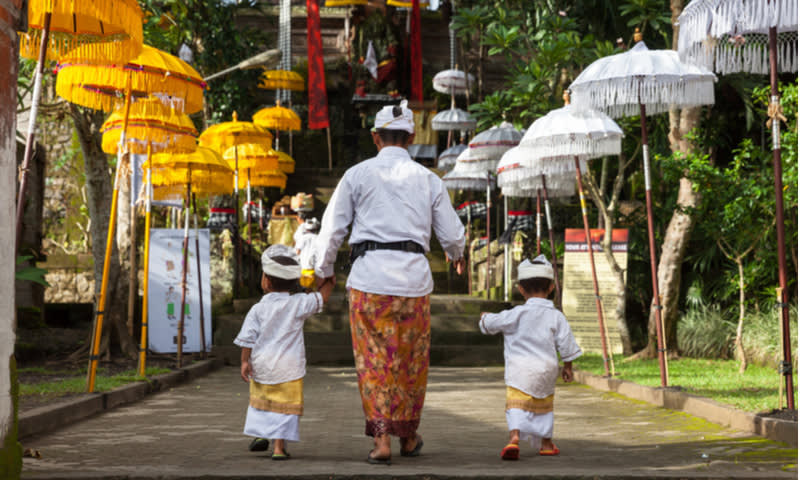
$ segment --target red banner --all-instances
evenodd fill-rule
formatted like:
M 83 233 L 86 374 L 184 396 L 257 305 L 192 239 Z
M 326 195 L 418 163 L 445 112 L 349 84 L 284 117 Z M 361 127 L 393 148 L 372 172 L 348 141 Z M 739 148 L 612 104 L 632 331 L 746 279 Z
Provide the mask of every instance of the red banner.
M 422 102 L 423 98 L 422 52 L 421 41 L 421 21 L 419 0 L 412 0 L 412 14 L 410 22 L 410 52 L 411 74 L 411 100 Z
M 307 10 L 308 14 L 307 23 L 308 59 L 308 96 L 309 102 L 308 129 L 320 129 L 329 127 L 328 106 L 328 101 L 325 83 L 325 76 L 322 45 L 320 31 L 319 0 L 307 0 Z

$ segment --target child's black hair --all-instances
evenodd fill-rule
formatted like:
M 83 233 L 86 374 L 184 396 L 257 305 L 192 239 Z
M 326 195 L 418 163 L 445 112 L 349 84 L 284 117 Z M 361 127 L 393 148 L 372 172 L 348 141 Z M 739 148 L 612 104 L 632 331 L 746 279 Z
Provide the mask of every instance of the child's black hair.
M 530 278 L 522 279 L 518 282 L 526 293 L 531 294 L 538 293 L 540 294 L 547 293 L 553 280 L 545 277 L 534 277 Z M 537 265 L 544 265 L 544 262 L 534 260 L 530 263 Z
M 288 292 L 292 293 L 300 291 L 298 279 L 286 279 L 275 277 L 265 273 L 265 275 L 270 282 L 273 292 Z M 300 265 L 294 259 L 286 256 L 276 256 L 270 258 L 275 262 L 285 266 L 293 266 Z

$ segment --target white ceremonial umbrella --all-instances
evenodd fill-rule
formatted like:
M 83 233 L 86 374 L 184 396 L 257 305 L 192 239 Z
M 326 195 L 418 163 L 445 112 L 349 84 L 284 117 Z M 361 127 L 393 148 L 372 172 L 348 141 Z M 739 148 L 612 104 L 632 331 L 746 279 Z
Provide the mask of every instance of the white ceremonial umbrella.
M 778 241 L 778 261 L 782 319 L 784 359 L 781 370 L 784 374 L 787 393 L 787 407 L 794 410 L 794 389 L 793 384 L 789 316 L 787 300 L 787 284 L 780 130 L 781 109 L 778 88 L 778 72 L 796 72 L 798 68 L 798 0 L 693 0 L 684 9 L 678 19 L 680 30 L 678 53 L 686 62 L 701 65 L 723 74 L 738 72 L 769 74 L 771 89 L 768 125 L 772 126 L 774 191 L 776 199 L 776 226 Z
M 658 287 L 657 266 L 650 175 L 649 155 L 646 124 L 646 115 L 667 112 L 671 107 L 686 108 L 713 104 L 715 75 L 706 69 L 681 62 L 675 50 L 649 50 L 641 40 L 641 34 L 637 31 L 635 38 L 636 44 L 630 51 L 601 58 L 589 65 L 573 82 L 569 87 L 576 105 L 601 110 L 615 118 L 639 114 L 641 127 L 643 162 L 653 296 L 653 303 L 657 325 L 657 336 L 662 387 L 667 386 L 665 358 L 665 343 L 662 332 L 661 308 Z
M 476 119 L 467 112 L 452 105 L 451 108 L 437 113 L 431 121 L 432 129 L 437 130 L 454 131 L 458 130 L 467 131 L 475 130 L 477 123 Z
M 494 126 L 478 134 L 470 140 L 468 149 L 470 152 L 469 159 L 471 160 L 470 167 L 475 168 L 488 169 L 495 170 L 498 162 L 502 156 L 510 149 L 518 145 L 522 137 L 522 133 L 518 130 L 509 122 L 502 122 L 500 125 Z
M 435 91 L 446 94 L 455 95 L 466 95 L 473 87 L 476 83 L 476 79 L 473 75 L 457 69 L 449 69 L 438 72 L 433 79 L 433 87 Z
M 569 105 L 569 95 L 565 92 L 565 106 L 551 111 L 546 115 L 538 119 L 529 127 L 520 143 L 520 150 L 527 150 L 533 158 L 538 158 L 542 162 L 573 162 L 583 218 L 584 229 L 590 261 L 603 354 L 605 374 L 609 375 L 609 360 L 604 318 L 591 242 L 586 203 L 581 176 L 581 161 L 608 155 L 618 155 L 621 151 L 622 130 L 616 123 L 603 113 L 587 109 L 580 109 Z
M 458 144 L 446 149 L 439 155 L 437 167 L 439 170 L 448 171 L 452 169 L 455 166 L 458 155 L 468 148 L 466 144 Z

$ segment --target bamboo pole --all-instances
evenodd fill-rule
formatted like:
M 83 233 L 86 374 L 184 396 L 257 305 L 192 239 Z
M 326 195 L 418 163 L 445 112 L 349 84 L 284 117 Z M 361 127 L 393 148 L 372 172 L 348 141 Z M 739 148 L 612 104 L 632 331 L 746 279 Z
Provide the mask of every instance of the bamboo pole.
M 656 323 L 658 359 L 660 372 L 661 386 L 665 388 L 668 384 L 665 363 L 666 351 L 666 339 L 663 335 L 662 314 L 662 308 L 660 300 L 658 281 L 658 270 L 654 229 L 654 218 L 652 202 L 649 156 L 646 121 L 646 106 L 640 102 L 640 124 L 642 139 L 643 169 L 644 176 L 648 233 L 649 255 L 651 267 L 651 279 L 653 295 L 652 301 Z
M 487 169 L 486 178 L 487 178 L 486 195 L 486 218 L 487 246 L 487 253 L 486 260 L 487 264 L 486 275 L 486 300 L 490 299 L 491 283 L 491 265 L 492 261 L 491 254 L 491 224 L 490 220 L 491 216 L 490 214 L 491 206 L 491 192 L 490 173 Z
M 604 366 L 605 376 L 609 376 L 609 371 L 608 350 L 605 335 L 605 328 L 602 301 L 599 290 L 589 226 L 588 220 L 588 216 L 580 169 L 579 160 L 576 155 L 574 158 L 576 177 L 578 187 L 585 234 L 589 255 L 595 299 L 599 325 L 602 348 L 602 353 Z
M 239 232 L 240 217 L 239 216 L 239 185 L 238 150 L 238 144 L 234 148 L 235 166 L 234 171 L 235 209 L 235 226 L 233 232 L 235 236 L 234 243 L 235 253 L 234 286 L 233 290 L 234 294 L 234 299 L 238 297 L 239 290 L 242 286 L 242 271 L 241 273 L 242 253 L 243 248 L 241 236 Z
M 252 208 L 251 201 L 251 176 L 250 167 L 247 170 L 247 189 L 246 193 L 247 211 L 246 219 L 247 219 L 248 236 L 247 240 L 248 244 L 252 245 L 252 238 L 251 229 L 252 231 L 251 218 L 252 218 L 251 213 Z
M 131 159 L 131 167 L 130 190 L 131 201 L 130 222 L 129 232 L 130 236 L 130 247 L 129 258 L 130 262 L 129 279 L 128 315 L 127 322 L 128 332 L 132 337 L 133 333 L 136 301 L 138 294 L 137 282 L 138 278 L 137 249 L 136 207 L 135 203 L 135 183 L 136 167 L 135 162 Z
M 550 244 L 555 286 L 556 294 L 556 306 L 560 308 L 562 298 L 557 263 L 557 255 L 554 237 L 554 232 L 552 226 L 552 222 L 545 175 L 542 175 L 542 187 L 545 210 L 545 214 Z
M 36 119 L 40 102 L 42 89 L 41 84 L 45 67 L 47 46 L 52 15 L 52 12 L 45 12 L 39 54 L 37 60 L 35 73 L 31 107 L 29 114 L 29 122 L 23 161 L 21 167 L 19 181 L 19 190 L 17 199 L 16 220 L 16 236 L 15 249 L 18 254 L 22 238 L 24 210 L 27 186 L 28 174 L 33 153 L 36 129 Z
M 504 246 L 504 264 L 503 281 L 504 301 L 508 302 L 510 295 L 510 253 L 507 242 Z M 507 231 L 509 227 L 508 214 L 508 197 L 504 195 L 503 197 L 504 201 L 504 213 L 505 231 Z M 509 233 L 509 242 L 511 241 Z
M 784 401 L 784 384 L 783 373 L 778 369 L 779 381 L 778 406 L 779 411 L 783 409 Z M 782 311 L 779 311 L 777 316 L 778 320 L 778 326 L 781 345 L 784 341 L 783 318 Z M 783 292 L 781 287 L 777 287 L 776 292 L 776 300 L 780 303 L 783 298 Z
M 187 184 L 187 190 L 185 203 L 184 226 L 184 235 L 182 257 L 182 271 L 181 294 L 181 301 L 180 314 L 176 341 L 177 345 L 177 367 L 182 368 L 183 341 L 184 335 L 184 326 L 186 306 L 187 281 L 188 263 L 188 253 L 189 247 L 188 243 L 189 221 L 189 211 L 191 199 L 191 167 L 189 167 L 189 178 Z
M 145 217 L 143 281 L 142 316 L 140 339 L 139 356 L 137 370 L 138 376 L 144 376 L 146 368 L 146 354 L 148 342 L 148 321 L 149 275 L 150 239 L 151 217 L 152 183 L 151 169 L 152 165 L 151 154 L 152 156 L 152 144 L 148 140 L 147 153 L 147 173 L 145 195 L 146 193 L 145 208 Z
M 541 254 L 541 215 L 542 217 L 541 208 L 541 200 L 542 198 L 541 193 L 541 189 L 537 189 L 536 214 L 536 234 L 537 256 Z
M 198 219 L 196 201 L 196 195 L 192 192 L 192 199 L 193 213 L 195 232 L 195 243 L 196 253 L 197 271 L 198 291 L 200 302 L 199 301 L 200 315 L 200 333 L 202 354 L 202 358 L 205 359 L 206 355 L 205 331 L 204 312 L 201 264 L 200 255 L 199 234 Z
M 125 92 L 123 128 L 120 137 L 118 152 L 118 158 L 112 194 L 112 199 L 103 268 L 100 296 L 93 326 L 89 364 L 87 370 L 87 392 L 92 393 L 95 387 L 96 374 L 102 330 L 105 313 L 109 270 L 115 230 L 118 202 L 121 167 L 127 152 L 126 134 L 128 125 L 131 99 L 131 73 L 127 79 Z
M 778 113 L 780 109 L 780 97 L 778 87 L 777 56 L 777 27 L 770 27 L 768 34 L 769 50 L 770 84 L 771 93 L 770 102 L 770 109 L 776 113 L 771 118 L 773 153 L 773 171 L 774 191 L 776 203 L 776 223 L 779 285 L 781 289 L 781 297 L 778 302 L 782 314 L 783 358 L 781 365 L 781 371 L 784 376 L 788 409 L 795 409 L 793 378 L 792 348 L 789 316 L 787 272 L 786 262 L 784 212 L 780 131 L 780 121 Z

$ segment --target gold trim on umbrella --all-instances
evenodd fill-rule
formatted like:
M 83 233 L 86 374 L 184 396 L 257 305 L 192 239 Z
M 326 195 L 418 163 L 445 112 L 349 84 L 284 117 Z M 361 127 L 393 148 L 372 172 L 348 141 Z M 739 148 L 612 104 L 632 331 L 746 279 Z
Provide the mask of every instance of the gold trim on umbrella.
M 264 89 L 276 90 L 280 89 L 296 91 L 305 91 L 305 79 L 299 74 L 293 71 L 285 70 L 267 70 L 262 73 L 258 87 Z

